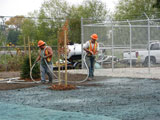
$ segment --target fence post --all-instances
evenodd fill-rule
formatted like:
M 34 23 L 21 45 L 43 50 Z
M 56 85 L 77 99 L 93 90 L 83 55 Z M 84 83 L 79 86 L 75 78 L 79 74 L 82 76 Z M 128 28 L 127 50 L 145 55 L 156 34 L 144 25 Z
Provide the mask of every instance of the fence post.
M 114 31 L 113 20 L 111 18 L 112 28 L 112 73 L 114 69 L 114 57 L 113 59 L 114 53 Z
M 132 48 L 132 27 L 130 21 L 127 20 L 128 23 L 130 28 L 130 68 L 132 68 L 132 54 L 131 56 Z
M 148 23 L 148 71 L 150 74 L 150 66 L 151 68 L 150 59 L 150 20 L 146 13 L 143 14 L 146 16 Z
M 81 58 L 82 70 L 84 68 L 83 55 L 83 47 L 84 41 L 83 36 L 84 38 L 84 34 L 83 31 L 84 33 L 83 28 L 83 17 L 81 17 L 81 51 L 82 55 L 81 53 Z

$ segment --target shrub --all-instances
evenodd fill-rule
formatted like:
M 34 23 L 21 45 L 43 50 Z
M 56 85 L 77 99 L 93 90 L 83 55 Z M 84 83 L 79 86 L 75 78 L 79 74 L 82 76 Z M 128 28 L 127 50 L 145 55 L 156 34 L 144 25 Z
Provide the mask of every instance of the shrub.
M 1 58 L 0 63 L 0 71 L 20 71 L 20 67 L 22 63 L 22 61 L 24 57 L 24 55 L 13 55 L 13 56 L 6 54 L 2 55 L 0 57 Z
M 21 78 L 30 78 L 30 70 L 29 57 L 27 54 L 24 58 L 23 62 L 21 66 Z M 32 76 L 34 79 L 39 78 L 40 78 L 40 71 L 39 66 L 40 65 L 36 64 L 33 69 L 32 72 Z M 34 61 L 35 63 L 36 58 L 34 54 L 31 55 L 31 60 L 33 66 Z

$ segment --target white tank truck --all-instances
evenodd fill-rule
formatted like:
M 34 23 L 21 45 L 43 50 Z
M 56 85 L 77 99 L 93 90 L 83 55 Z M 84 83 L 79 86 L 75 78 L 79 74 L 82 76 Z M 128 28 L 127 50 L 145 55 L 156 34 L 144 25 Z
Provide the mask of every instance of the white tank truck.
M 75 43 L 75 44 L 70 45 L 66 46 L 68 47 L 68 53 L 67 58 L 68 62 L 70 62 L 73 66 L 73 68 L 78 68 L 76 69 L 81 68 L 81 64 L 82 50 L 82 45 L 80 44 Z
M 74 44 L 67 45 L 67 65 L 68 69 L 80 69 L 81 67 L 81 60 L 82 54 L 82 50 L 81 46 L 82 48 L 81 44 L 76 43 Z M 63 59 L 60 59 L 61 69 L 64 69 L 65 65 L 65 61 L 64 58 L 65 58 L 63 54 L 62 57 L 63 55 Z M 53 65 L 53 69 L 56 70 L 58 69 L 58 61 Z
M 82 61 L 81 56 L 82 58 L 82 45 L 77 43 L 73 44 L 71 44 L 67 46 L 68 48 L 68 56 L 67 54 L 68 66 L 69 68 L 78 69 L 82 68 L 81 67 Z M 104 55 L 106 54 L 106 50 L 104 49 L 102 48 L 104 48 L 104 44 L 103 43 L 99 43 L 99 47 L 100 47 L 99 53 L 96 58 L 97 58 L 96 61 L 95 67 L 98 68 L 100 68 L 100 64 L 105 63 L 111 63 L 112 59 L 112 56 Z M 117 59 L 114 55 L 113 57 L 115 62 L 115 59 Z M 84 53 L 86 52 L 84 51 L 83 51 Z

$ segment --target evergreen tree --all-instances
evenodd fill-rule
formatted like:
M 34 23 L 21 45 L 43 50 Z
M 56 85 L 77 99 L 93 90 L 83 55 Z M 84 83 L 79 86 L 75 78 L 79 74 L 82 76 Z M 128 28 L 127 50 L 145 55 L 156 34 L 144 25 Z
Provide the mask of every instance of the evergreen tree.
M 22 64 L 21 71 L 21 78 L 30 78 L 30 67 L 29 60 L 29 56 L 28 55 L 24 57 L 24 60 Z M 40 65 L 36 64 L 32 71 L 32 76 L 34 79 L 39 78 L 40 78 L 40 71 L 39 66 Z M 32 60 L 31 58 L 32 65 L 34 63 L 36 59 L 35 55 L 32 54 L 31 56 Z

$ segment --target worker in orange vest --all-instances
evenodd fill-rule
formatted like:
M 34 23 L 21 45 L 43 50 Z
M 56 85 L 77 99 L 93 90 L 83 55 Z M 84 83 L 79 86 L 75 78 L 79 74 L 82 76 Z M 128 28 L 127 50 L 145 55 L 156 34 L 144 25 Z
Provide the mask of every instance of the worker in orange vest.
M 40 67 L 41 81 L 42 83 L 46 83 L 45 74 L 47 74 L 49 79 L 49 83 L 52 83 L 53 77 L 53 72 L 52 74 L 53 70 L 53 66 L 52 61 L 53 52 L 51 47 L 50 46 L 46 46 L 46 43 L 44 41 L 40 40 L 38 42 L 38 47 L 40 48 L 39 55 L 36 60 L 37 63 L 40 59 Z
M 87 41 L 83 47 L 84 49 L 87 53 L 86 59 L 89 70 L 89 75 L 88 80 L 93 80 L 94 78 L 94 69 L 95 59 L 95 55 L 98 54 L 99 49 L 99 45 L 97 41 L 98 39 L 98 35 L 97 34 L 93 34 L 89 37 L 91 37 L 91 40 Z

